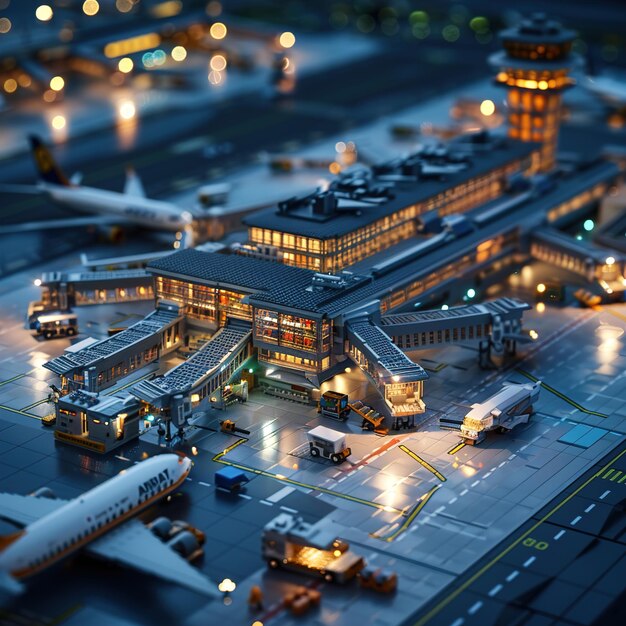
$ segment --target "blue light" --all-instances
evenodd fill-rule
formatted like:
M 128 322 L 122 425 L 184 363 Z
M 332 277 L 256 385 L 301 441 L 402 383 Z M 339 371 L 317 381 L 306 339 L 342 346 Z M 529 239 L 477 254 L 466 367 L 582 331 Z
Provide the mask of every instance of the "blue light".
M 583 228 L 587 231 L 589 232 L 593 230 L 595 226 L 594 220 L 588 219 L 583 223 Z
M 471 288 L 467 290 L 466 294 L 469 299 L 474 298 L 476 295 L 476 293 L 475 289 Z
M 147 415 L 145 419 L 150 422 L 153 422 L 155 418 L 154 416 L 150 414 L 151 415 Z

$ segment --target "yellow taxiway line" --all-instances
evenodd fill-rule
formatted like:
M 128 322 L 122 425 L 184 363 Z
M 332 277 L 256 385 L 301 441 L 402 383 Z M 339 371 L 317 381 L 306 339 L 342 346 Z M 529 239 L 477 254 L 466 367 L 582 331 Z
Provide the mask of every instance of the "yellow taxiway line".
M 400 449 L 416 461 L 423 467 L 432 473 L 440 480 L 443 482 L 447 480 L 439 471 L 430 464 L 404 445 L 400 445 L 399 448 Z

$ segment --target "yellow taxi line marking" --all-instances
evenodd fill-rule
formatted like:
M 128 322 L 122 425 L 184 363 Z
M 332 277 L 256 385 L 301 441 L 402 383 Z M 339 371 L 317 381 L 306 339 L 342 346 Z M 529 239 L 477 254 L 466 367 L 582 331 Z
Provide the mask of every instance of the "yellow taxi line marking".
M 407 454 L 416 461 L 423 467 L 432 473 L 440 480 L 445 483 L 446 478 L 435 468 L 430 464 L 415 453 L 404 445 L 400 445 L 398 448 Z
M 462 442 L 455 446 L 446 453 L 449 455 L 454 455 L 467 445 L 466 443 Z

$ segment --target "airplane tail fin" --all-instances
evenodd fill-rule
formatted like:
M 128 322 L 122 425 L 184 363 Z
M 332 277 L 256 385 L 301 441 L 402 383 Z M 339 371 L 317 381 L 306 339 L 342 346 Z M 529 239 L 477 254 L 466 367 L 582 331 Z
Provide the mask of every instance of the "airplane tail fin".
M 70 186 L 70 182 L 60 168 L 49 150 L 38 136 L 30 134 L 29 139 L 34 160 L 40 179 L 46 182 L 66 186 Z

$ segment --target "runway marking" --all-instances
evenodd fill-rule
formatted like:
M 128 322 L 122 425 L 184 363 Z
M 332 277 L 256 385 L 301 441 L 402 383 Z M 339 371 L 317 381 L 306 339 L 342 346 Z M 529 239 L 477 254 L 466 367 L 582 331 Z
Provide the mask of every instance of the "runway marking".
M 439 471 L 430 464 L 415 453 L 404 445 L 400 445 L 398 448 L 407 454 L 416 461 L 423 467 L 432 473 L 440 480 L 444 482 L 447 480 Z
M 15 376 L 11 378 L 0 382 L 0 387 L 15 381 L 24 377 L 27 376 L 27 373 L 23 373 Z
M 435 485 L 425 494 L 420 498 L 409 513 L 407 518 L 401 526 L 387 535 L 380 535 L 377 533 L 371 533 L 370 536 L 388 542 L 392 541 L 408 528 L 431 498 L 440 487 L 440 485 Z
M 571 493 L 557 504 L 540 519 L 488 562 L 462 583 L 457 585 L 451 592 L 422 617 L 415 622 L 414 626 L 423 626 L 429 622 L 432 618 L 439 614 L 442 610 L 516 547 L 539 528 L 543 524 L 594 480 L 601 477 L 604 472 L 613 464 L 626 454 L 626 448 L 625 448 L 615 456 L 600 470 L 593 474 Z
M 340 469 L 333 477 L 337 476 L 345 472 L 351 472 L 361 468 L 375 458 L 379 456 L 401 441 L 398 437 L 391 439 L 362 458 L 356 463 L 354 463 L 349 469 Z
M 560 398 L 583 413 L 607 419 L 608 415 L 587 409 L 554 388 L 542 381 L 541 387 L 546 389 L 547 391 Z M 538 379 L 528 372 L 518 367 L 516 371 L 534 382 L 538 382 Z
M 553 539 L 555 540 L 555 541 L 560 539 L 565 533 L 566 531 L 562 529 L 555 535 Z
M 449 455 L 454 455 L 467 445 L 465 442 L 461 442 L 452 448 L 446 453 Z
M 329 495 L 361 504 L 384 511 L 396 513 L 406 517 L 406 511 L 339 492 L 320 486 L 309 484 L 294 480 L 280 474 L 270 472 L 227 460 L 224 457 L 235 448 L 248 440 L 244 438 L 242 438 L 215 455 L 212 460 L 219 463 L 231 466 L 244 471 L 278 480 L 283 483 L 294 485 L 313 491 L 317 491 Z

